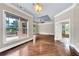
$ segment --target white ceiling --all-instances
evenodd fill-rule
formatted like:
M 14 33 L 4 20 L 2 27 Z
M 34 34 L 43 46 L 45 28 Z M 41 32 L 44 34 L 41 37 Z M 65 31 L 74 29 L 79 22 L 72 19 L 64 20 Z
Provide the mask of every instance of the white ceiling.
M 54 16 L 65 9 L 71 6 L 73 4 L 71 3 L 40 3 L 43 4 L 43 11 L 39 13 L 35 12 L 34 8 L 33 3 L 15 3 L 16 6 L 21 8 L 22 9 L 23 9 L 31 14 L 35 17 L 41 17 L 47 15 L 51 18 L 52 17 Z

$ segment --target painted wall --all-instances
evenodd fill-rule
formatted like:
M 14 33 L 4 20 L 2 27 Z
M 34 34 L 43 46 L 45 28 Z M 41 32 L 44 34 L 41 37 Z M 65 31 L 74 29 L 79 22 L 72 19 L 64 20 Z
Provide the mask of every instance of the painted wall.
M 74 15 L 73 13 L 74 18 L 72 22 L 72 26 L 73 24 L 72 29 L 73 29 L 72 33 L 72 37 L 71 40 L 72 38 L 71 43 L 78 51 L 79 53 L 79 4 L 77 4 L 74 9 Z
M 50 35 L 54 35 L 54 23 L 52 22 L 45 22 L 47 23 L 42 23 L 38 24 L 38 33 L 41 34 Z
M 32 31 L 33 27 L 33 23 L 32 19 L 33 19 L 32 15 L 28 14 L 29 13 L 24 12 L 21 10 L 20 10 L 12 5 L 10 4 L 2 4 L 1 2 L 0 7 L 0 52 L 10 48 L 18 45 L 30 40 L 32 40 L 32 35 L 33 37 L 32 33 L 33 35 L 33 29 Z M 3 44 L 3 26 L 4 28 L 3 23 L 4 25 L 3 20 L 3 10 L 4 10 L 14 13 L 14 14 L 22 17 L 26 19 L 30 19 L 28 20 L 29 22 L 29 29 L 28 27 L 29 37 L 27 38 L 15 41 L 5 44 Z
M 73 23 L 74 17 L 73 16 L 74 12 L 74 8 L 70 8 L 72 7 L 69 8 L 64 11 L 66 12 L 60 12 L 63 13 L 57 16 L 55 16 L 55 40 L 59 40 L 62 41 L 63 40 L 62 37 L 62 32 L 61 34 L 62 30 L 62 22 L 64 22 L 69 21 L 70 27 L 70 40 L 72 38 L 73 28 Z
M 69 21 L 70 27 L 70 37 L 72 34 L 72 30 L 73 32 L 72 25 L 73 27 L 72 22 L 74 19 L 73 15 L 74 9 L 72 8 L 68 9 L 70 10 L 66 9 L 68 10 L 64 12 L 61 12 L 63 13 L 55 17 L 55 39 L 57 40 L 61 40 L 62 42 L 62 33 L 61 35 L 62 30 L 62 28 L 61 30 L 62 24 L 60 23 L 64 22 Z
M 61 12 L 63 13 L 57 16 L 55 16 L 55 28 L 56 26 L 57 27 L 56 23 L 62 21 L 66 19 L 70 19 L 70 45 L 73 46 L 79 53 L 79 4 L 74 4 L 72 9 L 70 6 L 69 10 L 65 10 L 65 12 Z M 55 31 L 55 39 L 59 40 L 57 39 L 61 40 L 63 39 L 59 39 L 61 38 L 56 36 L 60 35 L 56 32 L 58 31 Z M 54 29 L 57 30 L 56 28 Z

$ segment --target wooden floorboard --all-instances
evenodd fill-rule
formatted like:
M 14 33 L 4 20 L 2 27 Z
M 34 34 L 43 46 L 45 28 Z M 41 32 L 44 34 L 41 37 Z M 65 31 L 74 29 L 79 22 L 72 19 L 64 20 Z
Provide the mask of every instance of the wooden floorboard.
M 67 55 L 66 50 L 64 44 L 60 42 L 54 40 L 54 36 L 52 35 L 37 35 L 36 39 L 36 43 L 34 44 L 33 45 L 33 41 L 31 41 L 27 43 L 21 45 L 14 48 L 1 53 L 0 54 L 0 55 L 5 56 L 11 56 L 9 55 L 14 56 L 68 56 L 68 53 Z

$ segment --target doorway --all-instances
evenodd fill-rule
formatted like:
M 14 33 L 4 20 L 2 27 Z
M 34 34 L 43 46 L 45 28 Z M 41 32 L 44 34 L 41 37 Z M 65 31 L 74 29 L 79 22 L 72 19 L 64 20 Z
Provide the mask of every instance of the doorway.
M 69 48 L 70 42 L 70 22 L 68 21 L 64 21 L 66 22 L 62 22 L 62 40 L 65 46 L 66 54 L 69 54 L 70 50 Z

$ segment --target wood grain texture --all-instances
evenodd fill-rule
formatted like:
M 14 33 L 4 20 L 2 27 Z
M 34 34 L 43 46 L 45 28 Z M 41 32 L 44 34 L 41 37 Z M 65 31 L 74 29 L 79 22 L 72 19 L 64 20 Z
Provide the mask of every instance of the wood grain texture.
M 56 41 L 54 40 L 54 36 L 52 35 L 37 35 L 36 39 L 36 43 L 34 44 L 33 45 L 33 41 L 31 41 L 27 43 L 22 44 L 22 45 L 16 47 L 8 50 L 1 53 L 0 54 L 0 55 L 5 56 L 12 56 L 10 55 L 15 56 L 67 56 L 66 50 L 64 44 L 58 41 Z

